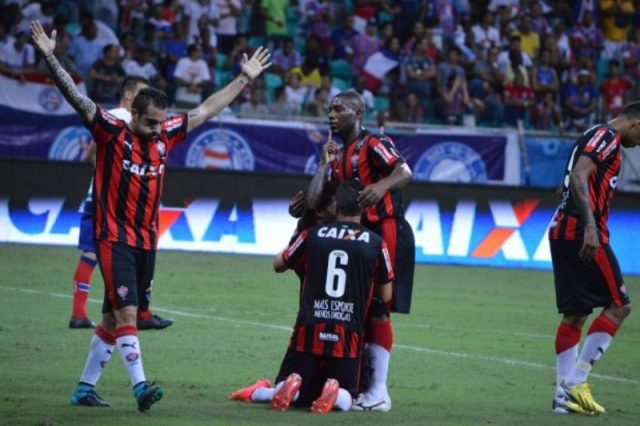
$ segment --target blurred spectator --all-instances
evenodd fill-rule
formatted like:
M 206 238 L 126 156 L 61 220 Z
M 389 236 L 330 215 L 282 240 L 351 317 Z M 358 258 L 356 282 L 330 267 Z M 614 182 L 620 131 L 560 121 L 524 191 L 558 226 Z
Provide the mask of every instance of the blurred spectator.
M 403 54 L 407 55 L 407 56 L 411 54 L 414 50 L 419 41 L 425 37 L 425 28 L 422 22 L 419 21 L 414 24 L 411 35 L 407 39 L 404 43 L 402 47 Z
M 327 110 L 325 106 L 328 102 L 329 95 L 327 90 L 323 88 L 319 88 L 313 92 L 311 99 L 307 102 L 306 107 L 306 111 L 309 116 L 316 117 L 327 117 Z
M 540 52 L 539 63 L 534 68 L 532 72 L 532 87 L 534 91 L 539 97 L 545 93 L 548 92 L 552 93 L 553 97 L 557 95 L 559 88 L 559 79 L 556 70 L 549 65 L 549 51 L 543 50 Z
M 94 21 L 90 21 L 83 25 L 82 31 L 79 36 L 74 37 L 69 47 L 69 54 L 73 59 L 77 70 L 81 77 L 85 79 L 88 77 L 89 71 L 92 65 L 102 57 L 103 49 L 106 44 L 97 38 L 97 28 Z
M 525 84 L 525 73 L 516 70 L 513 83 L 505 85 L 504 94 L 504 120 L 506 124 L 516 127 L 519 120 L 525 122 L 527 112 L 534 103 L 534 96 L 531 87 Z
M 407 86 L 408 90 L 416 94 L 418 98 L 425 101 L 431 97 L 436 83 L 437 73 L 437 69 L 435 63 L 426 56 L 427 40 L 423 38 L 416 45 L 414 50 L 407 59 L 406 64 L 406 68 Z
M 381 49 L 381 43 L 377 35 L 377 25 L 375 20 L 370 19 L 367 23 L 365 32 L 354 37 L 351 41 L 351 45 L 350 47 L 353 53 L 352 60 L 352 72 L 354 76 L 360 75 L 369 56 L 377 52 Z
M 267 33 L 266 30 L 267 20 L 267 16 L 265 11 L 262 5 L 262 0 L 250 0 L 251 4 L 251 8 L 249 20 L 249 30 L 248 35 L 255 37 L 265 37 Z M 235 47 L 235 41 L 234 44 Z
M 567 61 L 570 54 L 569 38 L 565 32 L 565 26 L 561 19 L 556 24 L 553 29 L 553 38 L 556 46 L 561 56 L 563 61 Z
M 632 84 L 628 79 L 623 76 L 621 77 L 619 73 L 619 63 L 615 60 L 610 60 L 608 66 L 608 74 L 606 79 L 600 84 L 600 94 L 602 95 L 603 105 L 604 121 L 608 121 L 621 113 L 624 105 L 629 101 L 630 96 L 626 96 L 627 93 L 631 95 Z
M 168 37 L 164 42 L 163 50 L 165 53 L 164 70 L 163 75 L 165 79 L 172 81 L 174 78 L 175 67 L 179 59 L 187 56 L 188 54 L 187 44 L 184 42 L 182 30 L 182 26 L 178 23 L 174 23 L 172 26 L 172 30 Z
M 622 47 L 628 36 L 635 8 L 632 0 L 602 0 L 599 2 L 604 32 L 604 48 L 603 57 L 607 59 L 619 59 Z
M 331 52 L 331 31 L 330 24 L 332 17 L 332 6 L 330 2 L 326 0 L 310 0 L 306 3 L 307 27 L 307 32 L 308 36 L 315 35 L 318 37 L 321 49 L 325 56 L 330 56 Z
M 240 72 L 240 65 L 245 53 L 249 58 L 252 50 L 248 45 L 246 36 L 240 35 L 236 40 L 233 48 L 229 55 L 227 55 L 226 62 L 224 66 L 224 69 L 231 72 L 233 74 Z
M 557 70 L 564 66 L 564 60 L 553 35 L 549 34 L 543 38 L 541 50 L 546 51 L 549 56 L 549 63 L 553 68 Z
M 165 0 L 162 2 L 161 13 L 161 18 L 165 21 L 169 22 L 172 29 L 174 25 L 179 21 L 180 8 L 181 10 L 180 0 Z
M 291 118 L 294 113 L 294 109 L 287 99 L 287 95 L 285 87 L 281 86 L 276 88 L 274 92 L 275 100 L 268 105 L 268 110 L 269 114 L 277 117 L 284 118 Z
M 58 42 L 63 41 L 67 47 L 72 40 L 71 36 L 67 30 L 68 20 L 62 15 L 56 15 L 52 22 L 52 30 L 56 30 L 56 41 Z
M 479 104 L 477 117 L 481 124 L 486 124 L 487 126 L 500 127 L 503 125 L 504 111 L 504 106 L 502 98 L 502 94 L 503 92 L 501 82 L 500 80 L 484 81 L 481 91 L 475 102 Z M 480 104 L 477 100 L 481 100 L 483 104 Z
M 26 22 L 30 22 L 36 20 L 40 21 L 40 22 L 46 30 L 51 27 L 53 22 L 54 11 L 53 2 L 49 1 L 35 1 L 28 4 L 22 8 L 22 14 Z
M 444 117 L 446 124 L 453 125 L 461 125 L 463 121 L 463 117 L 466 111 L 467 110 L 472 108 L 472 103 L 468 93 L 466 80 L 459 75 L 454 74 L 450 74 L 447 81 L 446 85 L 443 86 L 441 93 Z
M 122 65 L 127 75 L 139 76 L 145 78 L 150 81 L 152 85 L 161 88 L 165 87 L 166 83 L 159 73 L 152 61 L 153 53 L 151 49 L 143 48 L 137 51 L 136 57 L 132 60 L 124 61 Z
M 27 43 L 28 39 L 28 34 L 25 30 L 17 34 L 13 40 L 5 36 L 7 41 L 3 48 L 0 48 L 0 70 L 15 77 L 19 78 L 24 81 L 24 74 L 34 69 L 35 65 L 35 51 L 32 45 Z
M 413 123 L 422 123 L 424 119 L 424 109 L 419 100 L 419 98 L 413 91 L 406 94 L 399 92 L 392 97 L 390 108 L 387 115 L 387 119 L 390 121 L 406 122 Z
M 175 70 L 174 76 L 177 88 L 175 99 L 177 107 L 197 106 L 211 91 L 212 79 L 209 68 L 206 62 L 202 57 L 202 49 L 198 44 L 193 44 L 188 47 L 188 56 L 180 59 L 177 63 Z
M 322 76 L 322 81 L 319 89 L 313 90 L 311 93 L 311 98 L 315 98 L 315 91 L 321 89 L 327 91 L 326 102 L 324 107 L 328 112 L 330 102 L 336 95 L 340 93 L 339 89 L 333 85 L 333 79 L 331 74 L 326 74 Z
M 459 50 L 457 47 L 453 46 L 448 49 L 446 59 L 438 65 L 437 84 L 438 93 L 442 96 L 447 85 L 452 85 L 454 80 L 450 79 L 452 75 L 457 76 L 466 81 L 466 74 L 463 68 L 458 64 Z
M 263 9 L 263 13 L 266 21 L 266 33 L 269 38 L 271 49 L 277 49 L 288 35 L 286 16 L 289 0 L 262 0 L 261 3 Z
M 475 97 L 478 90 L 483 90 L 482 88 L 485 82 L 501 81 L 505 78 L 498 68 L 497 64 L 498 48 L 494 47 L 488 50 L 486 54 L 479 44 L 477 46 L 477 59 L 471 70 L 470 82 L 469 86 L 470 96 Z
M 631 39 L 623 45 L 622 51 L 622 55 L 624 67 L 623 67 L 625 76 L 635 82 L 637 86 L 640 82 L 640 28 L 636 28 L 633 32 Z
M 305 49 L 303 54 L 303 58 L 310 57 L 314 58 L 317 66 L 320 71 L 320 73 L 324 73 L 328 72 L 329 64 L 329 57 L 325 55 L 321 48 L 320 44 L 319 39 L 316 35 L 312 35 L 307 38 L 305 45 Z
M 586 9 L 583 14 L 581 21 L 572 28 L 570 37 L 579 39 L 581 43 L 580 47 L 577 52 L 574 52 L 577 56 L 588 55 L 595 61 L 599 59 L 603 44 L 604 37 L 602 31 L 595 23 L 593 19 L 593 14 L 591 10 Z
M 520 57 L 518 62 L 528 69 L 532 66 L 532 62 L 530 56 L 521 50 L 521 39 L 518 34 L 514 34 L 509 37 L 509 49 L 500 53 L 498 56 L 498 64 L 500 71 L 506 74 L 512 66 L 511 62 L 514 57 Z
M 536 57 L 540 47 L 540 39 L 538 33 L 533 30 L 531 24 L 531 17 L 528 15 L 522 15 L 519 22 L 518 30 L 511 34 L 511 40 L 515 34 L 520 37 L 520 44 L 522 52 L 532 58 Z
M 167 33 L 171 31 L 172 23 L 164 19 L 163 14 L 163 8 L 160 4 L 156 4 L 152 6 L 151 12 L 151 16 L 147 20 L 147 25 L 151 25 L 155 32 Z
M 103 58 L 95 62 L 91 68 L 89 75 L 91 80 L 90 93 L 91 99 L 98 103 L 117 104 L 119 99 L 119 90 L 122 82 L 126 74 L 119 60 L 119 46 L 115 45 L 107 45 L 103 50 Z
M 289 71 L 295 67 L 300 66 L 302 62 L 302 58 L 299 52 L 297 52 L 294 48 L 293 38 L 287 37 L 281 47 L 274 52 L 272 58 L 272 72 L 284 77 Z
M 254 118 L 258 118 L 266 116 L 269 112 L 269 111 L 264 99 L 264 90 L 260 87 L 256 85 L 251 87 L 251 95 L 249 100 L 241 104 L 239 112 L 242 117 Z
M 218 39 L 217 45 L 220 52 L 227 54 L 233 49 L 234 41 L 238 34 L 237 27 L 238 20 L 242 15 L 243 5 L 243 0 L 214 0 L 218 8 L 220 14 L 217 26 L 215 31 Z
M 439 27 L 442 31 L 446 40 L 448 34 L 449 35 L 452 34 L 455 28 L 456 15 L 455 14 L 455 0 L 435 0 L 438 17 L 438 21 Z
M 121 32 L 136 32 L 140 30 L 148 5 L 146 0 L 119 0 L 120 10 L 120 15 L 118 28 L 119 28 Z
M 596 91 L 591 82 L 592 81 L 591 72 L 587 69 L 583 69 L 578 72 L 578 80 L 577 84 L 571 84 L 567 89 L 565 96 L 565 101 L 566 115 L 568 120 L 568 124 L 567 128 L 581 133 L 591 126 L 592 120 L 592 115 L 595 111 L 597 103 L 596 99 L 597 95 Z
M 500 35 L 496 27 L 492 26 L 493 15 L 488 11 L 483 15 L 479 24 L 473 26 L 472 29 L 474 36 L 475 43 L 480 45 L 485 50 L 500 46 Z
M 85 10 L 80 13 L 80 24 L 83 29 L 85 25 L 89 25 L 94 24 L 96 31 L 96 36 L 97 40 L 101 42 L 102 46 L 106 46 L 108 44 L 114 44 L 119 45 L 120 42 L 115 32 L 106 24 L 99 19 L 95 19 L 92 13 L 86 10 Z
M 431 30 L 425 30 L 425 37 L 427 41 L 427 45 L 426 56 L 435 62 L 440 60 L 440 49 L 434 40 L 434 32 Z
M 292 108 L 294 114 L 297 115 L 302 111 L 304 103 L 306 102 L 309 91 L 306 86 L 302 85 L 300 75 L 298 74 L 289 74 L 287 79 L 286 92 L 286 97 L 288 101 Z
M 58 61 L 64 69 L 68 71 L 69 73 L 74 79 L 79 77 L 76 69 L 72 59 L 68 54 L 68 43 L 64 40 L 58 40 L 55 45 L 54 53 Z M 36 67 L 36 71 L 45 74 L 49 74 L 49 69 L 47 64 L 43 57 L 40 57 Z
M 136 46 L 137 49 L 147 49 L 152 51 L 153 56 L 157 58 L 164 55 L 164 51 L 163 53 L 164 44 L 159 35 L 160 33 L 156 32 L 156 27 L 149 23 L 145 23 L 143 27 L 144 28 L 142 37 L 139 41 Z
M 353 12 L 354 16 L 354 27 L 358 33 L 364 33 L 367 22 L 371 20 L 376 18 L 377 12 L 377 7 L 381 1 L 377 0 L 354 0 L 353 4 L 354 4 Z
M 547 19 L 543 14 L 542 5 L 537 1 L 532 1 L 530 4 L 531 28 L 537 33 L 541 41 L 545 36 L 551 32 L 551 27 Z
M 317 64 L 316 57 L 308 56 L 303 60 L 302 64 L 291 69 L 290 74 L 291 75 L 297 74 L 300 77 L 302 85 L 310 89 L 315 89 L 320 87 L 322 78 L 319 70 Z
M 211 30 L 210 26 L 205 25 L 200 27 L 200 32 L 197 38 L 196 43 L 201 47 L 202 51 L 202 57 L 205 61 L 211 67 L 215 67 L 216 63 L 217 45 L 217 37 Z
M 122 35 L 121 44 L 122 48 L 120 52 L 121 59 L 123 63 L 129 60 L 133 60 L 137 53 L 136 50 L 136 41 L 134 36 L 130 33 L 126 33 Z
M 552 125 L 559 126 L 561 136 L 564 132 L 564 126 L 562 114 L 560 106 L 555 102 L 553 94 L 550 92 L 545 92 L 532 109 L 531 120 L 533 128 L 537 130 L 552 131 Z
M 349 55 L 353 53 L 351 47 L 350 48 L 352 38 L 359 34 L 353 27 L 354 18 L 352 15 L 348 15 L 343 18 L 343 22 L 342 26 L 335 29 L 331 36 L 331 42 L 333 50 L 331 58 L 336 59 L 346 59 Z
M 393 20 L 392 25 L 395 30 L 396 35 L 400 37 L 402 40 L 406 40 L 411 34 L 418 19 L 420 18 L 422 2 L 409 0 L 397 0 L 392 2 L 392 12 Z
M 205 25 L 210 27 L 212 34 L 215 34 L 214 29 L 217 24 L 220 17 L 220 13 L 218 7 L 214 1 L 210 0 L 192 0 L 182 4 L 186 7 L 184 8 L 185 19 L 188 19 L 188 26 L 187 39 L 188 43 L 194 43 L 199 35 L 200 33 L 200 25 Z
M 355 91 L 362 96 L 365 106 L 365 108 L 371 111 L 375 110 L 374 96 L 372 92 L 366 88 L 366 81 L 364 77 L 359 77 L 356 81 L 354 88 Z

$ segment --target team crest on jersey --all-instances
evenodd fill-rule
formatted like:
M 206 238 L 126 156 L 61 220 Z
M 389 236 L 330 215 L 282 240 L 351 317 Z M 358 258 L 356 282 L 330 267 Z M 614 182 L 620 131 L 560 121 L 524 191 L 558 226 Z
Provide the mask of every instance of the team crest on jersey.
M 214 129 L 206 131 L 199 135 L 191 145 L 186 156 L 185 166 L 195 168 L 205 168 L 227 170 L 235 170 L 250 171 L 254 170 L 255 164 L 254 155 L 247 142 L 241 135 L 234 131 L 226 129 Z
M 125 299 L 128 293 L 128 288 L 125 286 L 121 286 L 117 288 L 117 292 L 121 299 Z
M 47 87 L 40 92 L 38 96 L 38 100 L 41 107 L 45 110 L 49 112 L 53 112 L 59 110 L 62 105 L 63 101 L 62 96 L 58 90 L 50 87 Z
M 414 167 L 414 176 L 417 180 L 428 181 L 478 182 L 485 182 L 487 179 L 486 166 L 480 155 L 474 150 L 465 144 L 453 141 L 445 141 L 437 144 L 426 150 L 419 158 Z
M 92 141 L 92 137 L 89 131 L 84 126 L 73 126 L 65 128 L 59 132 L 51 146 L 48 155 L 49 159 L 73 161 L 83 161 L 86 155 L 86 152 Z

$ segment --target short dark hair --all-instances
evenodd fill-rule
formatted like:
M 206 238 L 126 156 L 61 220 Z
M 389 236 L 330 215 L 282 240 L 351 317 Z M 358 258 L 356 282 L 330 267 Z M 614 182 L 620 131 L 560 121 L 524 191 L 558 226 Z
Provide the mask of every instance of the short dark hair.
M 149 80 L 141 76 L 133 75 L 127 75 L 124 79 L 121 85 L 120 92 L 121 97 L 125 91 L 133 92 L 138 84 L 144 84 L 149 85 Z
M 353 89 L 349 89 L 336 95 L 333 99 L 340 98 L 345 98 L 352 108 L 357 109 L 361 109 L 364 116 L 365 106 L 362 96 L 358 92 Z
M 359 216 L 362 212 L 362 208 L 358 201 L 358 195 L 364 188 L 361 183 L 355 180 L 348 180 L 343 182 L 337 187 L 335 195 L 337 213 L 346 216 Z
M 164 91 L 150 87 L 138 91 L 139 92 L 133 100 L 132 109 L 136 110 L 138 114 L 144 114 L 147 110 L 150 104 L 151 104 L 160 109 L 167 109 L 169 104 L 167 96 Z
M 633 119 L 640 119 L 640 101 L 634 101 L 625 105 L 621 114 L 622 116 Z

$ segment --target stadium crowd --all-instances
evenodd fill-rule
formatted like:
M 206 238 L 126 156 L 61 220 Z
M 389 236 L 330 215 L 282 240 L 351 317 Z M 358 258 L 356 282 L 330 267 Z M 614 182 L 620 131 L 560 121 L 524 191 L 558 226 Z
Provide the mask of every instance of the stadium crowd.
M 119 85 L 126 74 L 147 77 L 154 86 L 165 90 L 175 108 L 192 108 L 238 73 L 242 56 L 261 44 L 273 50 L 273 68 L 233 103 L 233 113 L 246 117 L 269 115 L 286 118 L 301 116 L 325 117 L 328 103 L 335 94 L 352 86 L 364 97 L 370 118 L 383 116 L 386 120 L 416 123 L 466 124 L 472 122 L 489 126 L 515 126 L 520 119 L 528 129 L 554 131 L 582 131 L 595 122 L 617 115 L 627 101 L 636 98 L 640 71 L 640 7 L 632 0 L 345 0 L 99 0 L 88 2 L 77 0 L 0 0 L 0 72 L 22 79 L 46 68 L 27 39 L 30 21 L 40 19 L 47 31 L 57 29 L 56 56 L 69 71 L 86 81 L 91 98 L 106 105 L 117 104 Z

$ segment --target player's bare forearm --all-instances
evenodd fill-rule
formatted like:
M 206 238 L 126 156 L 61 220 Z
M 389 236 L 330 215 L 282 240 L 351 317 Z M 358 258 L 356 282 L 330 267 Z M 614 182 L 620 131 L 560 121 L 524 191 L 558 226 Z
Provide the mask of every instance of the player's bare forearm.
M 589 158 L 581 155 L 570 175 L 570 180 L 571 190 L 581 217 L 586 227 L 587 226 L 595 226 L 595 221 L 592 210 L 589 186 L 589 178 L 596 168 L 596 164 Z
M 94 102 L 89 98 L 79 92 L 73 80 L 58 61 L 53 54 L 45 57 L 45 61 L 54 80 L 58 88 L 69 103 L 76 111 L 85 123 L 91 123 L 95 116 L 97 108 Z
M 327 165 L 323 160 L 318 165 L 316 172 L 307 190 L 305 201 L 307 208 L 313 209 L 315 210 L 319 205 L 325 181 L 325 176 Z
M 377 297 L 384 302 L 387 303 L 391 300 L 392 296 L 392 287 L 391 282 L 387 282 L 387 283 L 380 285 L 376 285 L 375 289 L 375 293 L 376 297 Z
M 193 130 L 218 114 L 236 98 L 242 91 L 246 85 L 250 83 L 250 79 L 246 76 L 241 74 L 222 89 L 208 97 L 201 105 L 189 112 L 188 117 L 188 132 Z
M 396 189 L 400 189 L 404 187 L 411 181 L 412 177 L 412 171 L 406 163 L 402 162 L 397 162 L 391 174 L 379 182 L 383 185 L 385 191 Z

